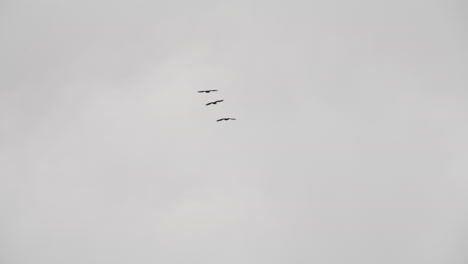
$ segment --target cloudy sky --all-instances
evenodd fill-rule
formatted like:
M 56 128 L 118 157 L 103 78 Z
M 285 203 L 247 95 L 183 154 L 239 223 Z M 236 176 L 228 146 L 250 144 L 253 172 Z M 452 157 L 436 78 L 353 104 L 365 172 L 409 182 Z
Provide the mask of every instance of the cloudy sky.
M 165 264 L 316 264 L 463 264 L 468 262 L 468 3 L 462 0 L 321 0 L 313 1 L 241 0 L 237 1 L 139 0 L 0 0 L 0 264 L 160 263 Z M 224 103 L 209 108 L 203 105 L 213 99 L 225 99 Z M 197 89 L 220 89 L 218 93 L 199 95 Z M 220 117 L 238 117 L 237 121 L 216 123 Z

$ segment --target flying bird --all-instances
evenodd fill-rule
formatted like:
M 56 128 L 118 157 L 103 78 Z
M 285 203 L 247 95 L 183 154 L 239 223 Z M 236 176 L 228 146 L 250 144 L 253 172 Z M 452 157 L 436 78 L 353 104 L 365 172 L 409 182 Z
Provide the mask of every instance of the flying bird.
M 225 100 L 218 100 L 216 101 L 207 103 L 206 106 L 213 105 L 211 104 L 216 104 L 220 102 L 223 102 Z
M 206 93 L 215 92 L 219 90 L 200 90 L 202 91 L 198 91 L 198 93 Z
M 236 118 L 222 118 L 215 121 L 217 122 L 221 121 L 236 120 Z

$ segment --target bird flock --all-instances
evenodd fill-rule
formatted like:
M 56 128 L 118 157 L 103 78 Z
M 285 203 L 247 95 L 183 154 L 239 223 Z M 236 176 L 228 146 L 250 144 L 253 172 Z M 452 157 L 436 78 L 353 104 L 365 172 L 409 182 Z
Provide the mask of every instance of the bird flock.
M 206 105 L 205 103 L 206 106 L 215 105 L 219 103 L 221 103 L 225 101 L 223 100 L 218 100 L 210 102 L 209 101 Z M 226 117 L 225 118 L 221 118 L 216 120 L 216 122 L 225 121 L 236 120 L 236 118 Z M 219 90 L 200 90 L 202 91 L 198 91 L 198 93 L 209 93 L 216 92 Z

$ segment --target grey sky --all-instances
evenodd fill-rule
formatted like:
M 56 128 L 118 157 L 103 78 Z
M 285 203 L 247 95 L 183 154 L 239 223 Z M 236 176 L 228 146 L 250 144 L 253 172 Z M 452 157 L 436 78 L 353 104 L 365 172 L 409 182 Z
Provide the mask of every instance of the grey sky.
M 281 264 L 285 263 L 372 264 L 460 264 L 468 262 L 468 231 L 468 18 L 466 1 L 446 0 L 342 1 L 232 1 L 0 0 L 0 264 L 125 263 Z M 203 105 L 211 99 L 225 99 L 224 103 L 209 108 Z M 220 89 L 218 93 L 199 95 L 197 89 Z M 216 118 L 237 117 L 238 121 L 215 123 Z

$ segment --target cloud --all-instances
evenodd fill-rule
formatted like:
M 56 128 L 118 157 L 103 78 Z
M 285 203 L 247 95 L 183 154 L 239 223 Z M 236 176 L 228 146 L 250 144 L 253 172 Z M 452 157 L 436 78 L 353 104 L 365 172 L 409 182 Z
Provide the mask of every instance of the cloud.
M 466 21 L 459 1 L 331 1 L 301 2 L 255 1 L 219 2 L 111 1 L 2 1 L 0 29 L 0 138 L 0 262 L 5 263 L 181 263 L 194 262 L 215 263 L 324 263 L 464 263 L 466 239 L 466 185 L 468 133 Z M 224 103 L 210 109 L 203 104 L 211 99 L 225 99 Z M 237 121 L 220 124 L 213 121 L 224 116 L 238 117 Z M 199 95 L 197 89 L 220 89 L 218 93 Z

